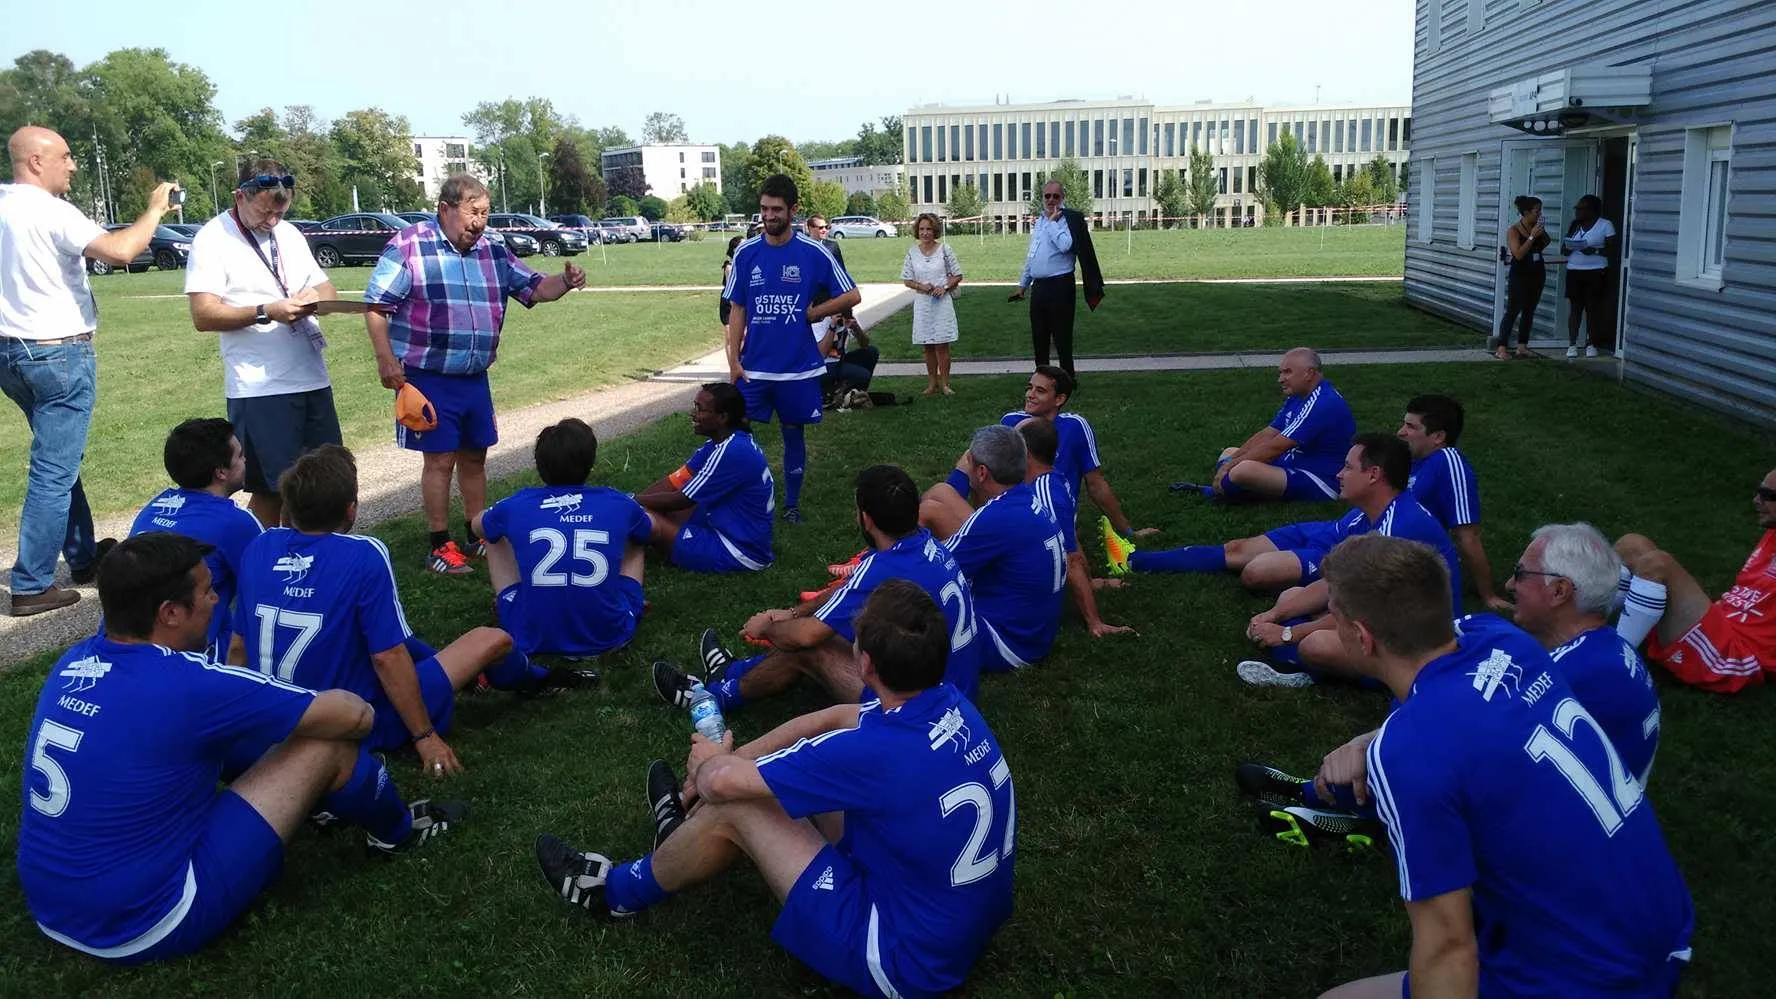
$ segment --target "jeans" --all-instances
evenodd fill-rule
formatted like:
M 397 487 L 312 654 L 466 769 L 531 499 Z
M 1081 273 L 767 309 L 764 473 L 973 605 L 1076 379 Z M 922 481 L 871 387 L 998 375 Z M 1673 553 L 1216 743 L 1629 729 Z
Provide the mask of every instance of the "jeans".
M 27 486 L 20 521 L 19 552 L 9 580 L 14 596 L 34 595 L 49 589 L 54 582 L 58 550 L 73 569 L 84 569 L 93 561 L 95 540 L 91 513 L 79 476 L 96 396 L 96 358 L 91 340 L 44 347 L 13 338 L 0 338 L 0 389 L 22 409 L 32 434 Z
M 830 392 L 842 382 L 850 388 L 867 390 L 872 379 L 874 370 L 879 359 L 879 349 L 871 345 L 846 352 L 838 361 L 828 360 L 821 381 L 821 390 L 823 394 Z

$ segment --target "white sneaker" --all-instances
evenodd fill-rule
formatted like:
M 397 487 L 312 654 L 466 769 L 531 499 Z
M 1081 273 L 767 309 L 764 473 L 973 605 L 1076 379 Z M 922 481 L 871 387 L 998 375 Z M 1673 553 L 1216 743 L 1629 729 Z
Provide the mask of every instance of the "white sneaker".
M 1578 353 L 1578 348 L 1575 346 L 1568 346 L 1565 356 L 1569 359 L 1573 359 L 1579 356 Z
M 1598 351 L 1594 346 L 1586 346 L 1584 353 L 1587 358 L 1594 358 L 1600 355 Z
M 1312 676 L 1307 672 L 1284 673 L 1263 662 L 1247 660 L 1239 663 L 1237 667 L 1237 673 L 1244 682 L 1256 686 L 1262 686 L 1296 688 L 1310 686 L 1315 682 Z

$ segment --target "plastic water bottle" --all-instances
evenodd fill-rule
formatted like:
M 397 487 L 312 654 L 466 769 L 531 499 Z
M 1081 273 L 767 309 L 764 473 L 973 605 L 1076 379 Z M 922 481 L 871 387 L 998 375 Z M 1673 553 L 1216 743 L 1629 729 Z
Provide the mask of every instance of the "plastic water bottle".
M 720 743 L 727 730 L 723 716 L 717 700 L 700 682 L 692 686 L 689 713 L 695 730 L 712 742 Z

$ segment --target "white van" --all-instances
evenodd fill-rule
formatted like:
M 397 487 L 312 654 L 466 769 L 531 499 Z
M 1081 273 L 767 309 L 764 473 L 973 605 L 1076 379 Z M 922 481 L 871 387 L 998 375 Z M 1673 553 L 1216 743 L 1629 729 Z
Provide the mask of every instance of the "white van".
M 633 235 L 634 240 L 647 240 L 652 238 L 652 228 L 645 218 L 640 216 L 629 216 L 625 217 L 609 217 L 599 220 L 602 222 L 620 226 Z

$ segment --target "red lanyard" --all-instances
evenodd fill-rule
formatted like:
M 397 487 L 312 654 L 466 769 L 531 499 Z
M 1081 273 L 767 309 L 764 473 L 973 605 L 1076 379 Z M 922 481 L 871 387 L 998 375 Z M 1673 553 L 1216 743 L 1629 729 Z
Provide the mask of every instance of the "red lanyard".
M 257 240 L 245 226 L 240 217 L 237 208 L 231 208 L 230 213 L 244 239 L 267 268 L 278 284 L 282 293 L 288 298 L 289 290 L 281 272 L 281 259 L 275 230 L 270 235 L 270 259 L 266 257 Z

